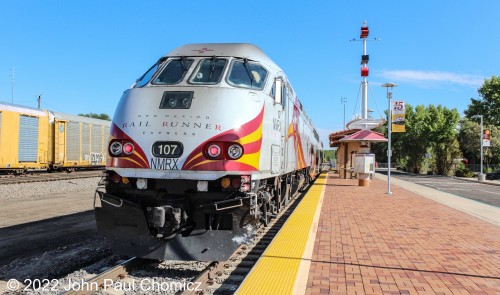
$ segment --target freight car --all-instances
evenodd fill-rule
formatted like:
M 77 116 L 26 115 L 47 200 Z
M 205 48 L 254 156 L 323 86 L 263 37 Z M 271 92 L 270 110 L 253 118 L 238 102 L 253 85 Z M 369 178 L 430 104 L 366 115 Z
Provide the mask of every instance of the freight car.
M 78 168 L 91 168 L 104 167 L 106 162 L 108 136 L 111 122 L 107 121 L 32 108 L 10 104 L 0 103 L 0 172 L 7 173 L 23 173 L 30 169 L 52 171 L 57 170 L 70 172 Z
M 116 109 L 111 128 L 105 187 L 97 190 L 100 202 L 95 207 L 98 231 L 110 241 L 115 252 L 124 255 L 158 259 L 198 260 L 206 261 L 227 259 L 240 243 L 250 240 L 257 227 L 267 224 L 298 191 L 304 188 L 319 173 L 322 157 L 322 145 L 318 134 L 284 72 L 259 48 L 250 44 L 190 44 L 176 49 L 161 58 L 129 89 L 124 92 Z

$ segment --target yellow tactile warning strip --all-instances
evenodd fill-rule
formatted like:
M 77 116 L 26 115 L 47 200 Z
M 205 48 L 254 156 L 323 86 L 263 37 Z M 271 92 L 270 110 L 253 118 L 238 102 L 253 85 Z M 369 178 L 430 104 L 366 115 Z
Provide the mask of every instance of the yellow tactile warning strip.
M 327 177 L 327 173 L 322 173 L 311 187 L 306 195 L 286 222 L 282 228 L 236 292 L 238 295 L 249 294 L 293 294 L 300 266 L 303 259 L 309 237 L 311 233 L 311 229 L 325 185 Z

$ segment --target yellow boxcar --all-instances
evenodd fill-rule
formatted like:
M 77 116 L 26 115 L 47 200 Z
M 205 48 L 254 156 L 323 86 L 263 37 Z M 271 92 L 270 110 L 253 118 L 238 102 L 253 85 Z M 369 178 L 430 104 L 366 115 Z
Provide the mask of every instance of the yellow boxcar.
M 20 106 L 0 103 L 0 170 L 4 170 L 14 172 L 21 173 L 29 169 L 46 169 L 48 166 L 48 137 L 49 117 L 47 111 Z
M 105 167 L 107 152 L 107 145 L 110 125 L 110 121 L 96 119 L 66 114 L 3 103 L 0 103 L 0 171 L 22 173 L 29 169 L 65 170 L 70 171 L 80 168 Z
M 59 169 L 70 170 L 78 168 L 105 167 L 106 162 L 109 131 L 111 122 L 103 120 L 66 114 L 55 112 L 49 112 L 54 118 L 50 128 L 51 160 L 51 165 L 53 169 Z

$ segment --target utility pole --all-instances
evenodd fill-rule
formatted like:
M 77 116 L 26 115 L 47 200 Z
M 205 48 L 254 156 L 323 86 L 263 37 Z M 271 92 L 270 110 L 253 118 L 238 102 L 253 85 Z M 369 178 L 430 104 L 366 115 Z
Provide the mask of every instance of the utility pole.
M 343 104 L 344 108 L 343 124 L 343 128 L 346 128 L 345 114 L 346 110 L 347 97 L 341 97 L 341 104 Z
M 38 109 L 40 109 L 41 105 L 41 94 L 40 94 L 37 99 L 38 105 Z
M 391 103 L 392 95 L 392 88 L 398 86 L 397 84 L 391 83 L 386 83 L 380 86 L 387 88 L 388 107 L 388 118 L 387 122 L 388 126 L 388 152 L 387 150 L 388 162 L 387 172 L 388 178 L 388 188 L 386 194 L 391 195 L 392 193 L 390 187 L 390 183 L 391 161 L 392 152 L 391 147 L 391 133 L 392 117 L 391 113 L 392 109 Z
M 485 180 L 485 176 L 483 173 L 483 115 L 474 115 L 470 118 L 476 119 L 474 118 L 480 118 L 480 172 L 478 176 L 478 180 L 479 182 L 483 182 Z
M 13 105 L 14 101 L 14 97 L 15 81 L 15 68 L 13 68 L 15 67 L 11 68 L 11 75 L 10 75 L 12 78 L 11 83 L 12 81 L 11 98 L 11 102 Z

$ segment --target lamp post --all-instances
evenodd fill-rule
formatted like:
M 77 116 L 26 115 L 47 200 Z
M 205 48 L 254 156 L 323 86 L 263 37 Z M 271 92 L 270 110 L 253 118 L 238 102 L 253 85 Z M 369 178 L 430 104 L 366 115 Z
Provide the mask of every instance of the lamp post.
M 344 115 L 343 128 L 346 128 L 345 115 L 345 110 L 347 101 L 347 97 L 341 97 L 341 103 L 343 104 L 344 108 Z
M 391 157 L 392 153 L 391 146 L 391 129 L 392 114 L 391 116 L 392 110 L 391 102 L 392 94 L 392 89 L 393 87 L 397 87 L 399 85 L 392 83 L 386 83 L 380 86 L 387 88 L 388 107 L 388 121 L 387 119 L 388 127 L 388 148 L 387 152 L 388 160 L 388 168 L 387 172 L 388 178 L 388 188 L 386 194 L 387 194 L 391 195 L 392 193 L 390 187 Z
M 483 174 L 483 115 L 475 115 L 471 117 L 472 119 L 479 118 L 480 118 L 480 172 L 478 176 L 478 181 L 482 182 L 483 180 L 484 182 L 485 178 Z

